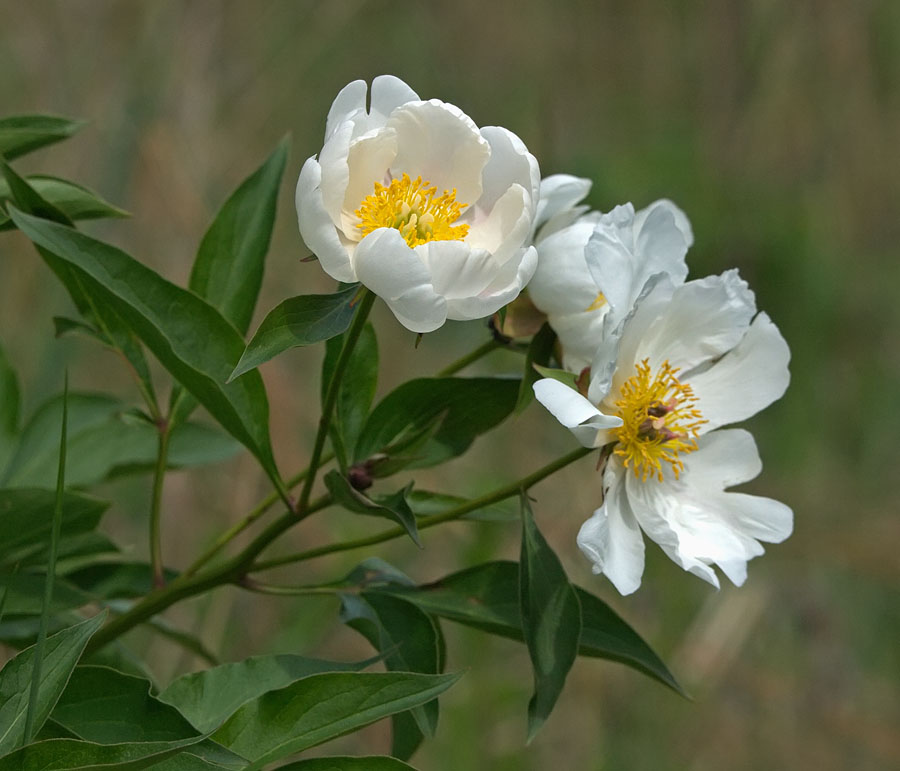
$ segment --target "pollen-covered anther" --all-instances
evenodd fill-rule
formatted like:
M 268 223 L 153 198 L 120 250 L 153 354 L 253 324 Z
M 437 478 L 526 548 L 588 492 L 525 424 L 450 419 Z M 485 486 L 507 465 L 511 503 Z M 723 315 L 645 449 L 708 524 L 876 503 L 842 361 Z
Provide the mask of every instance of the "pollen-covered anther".
M 468 224 L 453 225 L 467 205 L 456 200 L 456 189 L 437 195 L 437 188 L 420 176 L 413 180 L 405 172 L 401 178 L 392 180 L 388 186 L 374 182 L 374 193 L 364 198 L 355 214 L 360 220 L 356 226 L 361 232 L 363 237 L 376 229 L 385 227 L 398 230 L 410 248 L 435 240 L 463 240 L 468 233 Z
M 706 423 L 696 405 L 696 399 L 690 386 L 679 381 L 677 377 L 678 368 L 673 368 L 666 360 L 652 376 L 648 359 L 636 365 L 636 374 L 622 385 L 619 401 L 614 402 L 624 423 L 616 432 L 618 441 L 613 452 L 622 457 L 624 466 L 633 470 L 635 476 L 645 481 L 652 475 L 663 481 L 663 463 L 669 463 L 677 479 L 684 466 L 679 454 L 692 452 L 697 449 L 696 437 L 702 424 Z

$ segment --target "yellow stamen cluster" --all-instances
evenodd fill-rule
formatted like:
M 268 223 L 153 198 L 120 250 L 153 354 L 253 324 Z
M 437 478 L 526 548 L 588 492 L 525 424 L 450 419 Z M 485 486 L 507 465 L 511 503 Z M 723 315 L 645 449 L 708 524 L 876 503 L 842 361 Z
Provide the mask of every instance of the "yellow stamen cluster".
M 585 312 L 589 312 L 601 309 L 606 303 L 606 299 L 603 293 L 599 292 L 594 300 L 585 310 Z
M 421 176 L 412 181 L 405 172 L 401 178 L 392 180 L 388 186 L 375 182 L 374 193 L 364 198 L 359 208 L 355 212 L 360 221 L 356 226 L 364 236 L 376 229 L 386 227 L 398 230 L 411 248 L 433 240 L 463 240 L 470 229 L 467 224 L 453 225 L 467 205 L 456 201 L 456 188 L 437 197 L 437 188 L 427 181 L 423 182 Z
M 636 365 L 636 374 L 624 383 L 620 392 L 620 399 L 615 402 L 624 425 L 616 429 L 618 442 L 613 452 L 623 458 L 624 467 L 632 469 L 636 477 L 644 481 L 654 474 L 659 481 L 663 480 L 663 462 L 670 464 L 677 479 L 685 464 L 679 457 L 679 453 L 687 453 L 697 450 L 696 438 L 700 426 L 707 422 L 696 407 L 696 399 L 690 386 L 680 382 L 676 376 L 679 370 L 665 361 L 653 376 L 647 359 Z

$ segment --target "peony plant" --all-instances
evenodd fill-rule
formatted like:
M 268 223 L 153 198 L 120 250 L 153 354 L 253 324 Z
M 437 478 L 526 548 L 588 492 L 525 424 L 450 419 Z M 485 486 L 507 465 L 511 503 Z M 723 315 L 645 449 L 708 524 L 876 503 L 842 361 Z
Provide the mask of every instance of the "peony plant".
M 689 281 L 686 256 L 694 238 L 687 216 L 669 200 L 596 212 L 583 203 L 591 182 L 561 173 L 541 180 L 537 162 L 517 136 L 503 127 L 479 127 L 458 108 L 436 99 L 424 100 L 398 78 L 384 76 L 341 89 L 328 114 L 323 147 L 301 166 L 295 200 L 300 234 L 323 270 L 338 283 L 333 292 L 284 298 L 249 336 L 288 154 L 285 142 L 227 198 L 200 242 L 187 288 L 178 286 L 122 250 L 77 229 L 81 220 L 125 215 L 94 192 L 67 179 L 18 173 L 12 161 L 74 134 L 81 124 L 61 118 L 29 115 L 0 119 L 0 230 L 18 230 L 66 288 L 78 317 L 55 318 L 57 335 L 82 334 L 121 354 L 135 380 L 130 396 L 62 391 L 23 417 L 16 369 L 0 347 L 0 640 L 13 651 L 0 672 L 0 770 L 85 768 L 401 770 L 438 727 L 440 698 L 465 673 L 447 672 L 442 625 L 451 622 L 523 642 L 530 656 L 534 684 L 523 739 L 532 741 L 551 714 L 577 655 L 619 662 L 680 693 L 678 681 L 648 644 L 589 587 L 575 586 L 538 527 L 527 492 L 537 483 L 579 459 L 599 507 L 570 540 L 623 595 L 637 590 L 644 570 L 644 533 L 681 567 L 718 586 L 716 566 L 737 585 L 745 581 L 748 561 L 791 533 L 792 512 L 778 501 L 726 490 L 759 474 L 761 463 L 751 434 L 732 427 L 780 397 L 788 385 L 788 346 L 736 271 Z M 200 637 L 174 627 L 163 614 L 174 605 L 229 585 L 269 600 L 329 596 L 338 621 L 366 638 L 373 657 L 351 662 L 294 651 L 220 664 Z M 416 471 L 463 456 L 476 440 L 530 405 L 534 395 L 576 438 L 572 451 L 484 494 L 420 488 Z M 162 496 L 168 472 L 221 461 L 247 451 L 268 478 L 272 491 L 186 564 L 171 564 L 164 548 L 189 512 L 167 510 Z M 258 367 L 292 347 L 324 346 L 319 417 L 306 468 L 283 474 L 269 432 L 269 399 Z M 403 538 L 424 549 L 437 548 L 423 532 L 451 521 L 496 515 L 517 523 L 520 559 L 464 564 L 445 576 L 409 576 L 379 557 L 378 544 Z M 368 314 L 382 300 L 404 328 L 422 336 L 449 321 L 483 320 L 481 345 L 436 373 L 418 372 L 375 402 L 379 373 L 378 338 Z M 107 503 L 90 494 L 95 485 L 124 474 L 148 475 L 147 543 L 137 560 L 98 529 Z M 127 633 L 140 625 L 206 659 L 209 666 L 160 683 L 130 645 Z M 384 718 L 391 721 L 391 744 L 362 757 L 312 757 L 307 751 Z M 274 548 L 312 516 L 339 519 L 355 537 L 318 543 L 296 553 Z M 470 364 L 500 349 L 523 355 L 514 374 L 460 377 Z M 330 560 L 331 580 L 312 584 L 305 568 L 311 560 Z M 165 400 L 147 356 L 155 358 L 167 382 Z M 333 560 L 348 551 L 357 555 L 355 568 Z M 274 584 L 268 574 L 278 567 L 290 578 Z

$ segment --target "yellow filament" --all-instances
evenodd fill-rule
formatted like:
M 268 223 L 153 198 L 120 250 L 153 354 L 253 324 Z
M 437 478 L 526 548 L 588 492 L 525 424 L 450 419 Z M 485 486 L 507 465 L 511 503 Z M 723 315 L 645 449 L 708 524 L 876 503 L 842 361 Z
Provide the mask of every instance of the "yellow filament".
M 433 240 L 463 240 L 470 229 L 467 224 L 453 225 L 467 205 L 456 201 L 456 188 L 437 196 L 437 188 L 419 176 L 413 181 L 405 172 L 400 179 L 393 179 L 387 187 L 376 182 L 374 186 L 374 193 L 364 198 L 355 214 L 361 220 L 356 226 L 364 236 L 376 229 L 386 227 L 398 230 L 411 248 Z
M 622 457 L 624 466 L 632 469 L 636 477 L 645 482 L 652 475 L 663 481 L 663 463 L 669 463 L 677 479 L 684 466 L 679 454 L 697 450 L 696 439 L 700 426 L 706 422 L 696 405 L 697 401 L 690 386 L 680 382 L 676 376 L 680 369 L 671 367 L 666 360 L 653 376 L 646 359 L 636 366 L 636 374 L 622 385 L 619 401 L 614 402 L 624 423 L 616 430 L 618 442 L 613 452 Z

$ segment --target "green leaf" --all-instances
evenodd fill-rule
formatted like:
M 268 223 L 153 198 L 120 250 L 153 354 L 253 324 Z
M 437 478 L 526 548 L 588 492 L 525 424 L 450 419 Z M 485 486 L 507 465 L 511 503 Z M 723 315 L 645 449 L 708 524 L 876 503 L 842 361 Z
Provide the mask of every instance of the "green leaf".
M 147 563 L 127 562 L 103 562 L 87 565 L 75 570 L 67 575 L 67 580 L 84 591 L 102 599 L 128 599 L 141 597 L 153 590 L 153 578 L 151 566 Z M 179 575 L 174 571 L 168 570 L 165 577 L 168 583 Z
M 515 412 L 520 414 L 534 399 L 533 385 L 539 377 L 534 365 L 546 366 L 549 362 L 557 336 L 548 323 L 544 323 L 532 339 L 527 350 L 523 376 L 518 395 Z
M 247 331 L 261 286 L 265 259 L 269 246 L 275 218 L 278 191 L 288 154 L 288 142 L 285 138 L 259 169 L 244 181 L 223 205 L 201 242 L 191 275 L 189 287 L 216 308 L 243 334 Z
M 411 589 L 400 586 L 388 586 L 383 590 L 402 593 L 404 598 L 414 602 L 426 612 L 500 636 L 523 641 L 519 601 L 519 568 L 516 562 L 496 561 L 482 564 L 447 576 L 435 582 Z M 662 661 L 640 636 L 603 601 L 580 587 L 575 587 L 582 610 L 582 630 L 578 655 L 600 658 L 620 662 L 653 678 L 681 694 L 684 692 Z
M 198 732 L 171 706 L 161 703 L 150 695 L 151 683 L 147 680 L 122 673 L 104 666 L 80 665 L 75 668 L 65 690 L 51 713 L 52 719 L 83 740 L 105 744 L 140 742 L 173 741 L 197 736 Z
M 11 615 L 39 615 L 42 609 L 46 579 L 44 574 L 20 572 L 16 573 L 3 571 L 0 575 L 0 586 L 5 586 L 7 590 L 5 612 Z M 54 592 L 49 608 L 51 613 L 82 607 L 92 601 L 92 597 L 67 581 L 57 578 L 54 584 Z
M 19 426 L 20 392 L 18 381 L 15 371 L 5 355 L 2 345 L 0 345 L 0 473 L 4 467 L 12 451 Z
M 64 285 L 80 313 L 93 323 L 104 343 L 121 354 L 132 369 L 144 398 L 154 411 L 159 413 L 152 380 L 141 345 L 115 308 L 91 295 L 78 271 L 61 257 L 39 247 L 38 252 Z M 27 182 L 16 174 L 7 164 L 0 162 L 0 167 L 14 201 L 27 215 L 36 215 L 63 225 L 70 225 L 71 221 L 62 211 L 46 200 Z
M 0 563 L 12 564 L 23 559 L 26 554 L 38 550 L 42 551 L 46 548 L 51 528 L 54 504 L 54 493 L 48 490 L 26 489 L 0 489 Z M 73 493 L 66 493 L 63 498 L 62 539 L 89 532 L 95 529 L 108 504 L 90 497 Z
M 0 771 L 113 771 L 137 771 L 148 768 L 165 759 L 182 752 L 185 748 L 197 743 L 203 737 L 197 737 L 173 742 L 144 742 L 108 745 L 104 745 L 69 739 L 51 739 L 26 746 L 0 759 Z
M 549 716 L 563 688 L 567 676 L 577 656 L 582 624 L 580 607 L 577 596 L 565 573 L 563 566 L 536 526 L 527 496 L 523 490 L 521 497 L 522 511 L 522 536 L 520 569 L 519 573 L 520 611 L 524 638 L 531 658 L 534 676 L 534 693 L 528 708 L 528 743 L 532 740 Z
M 332 421 L 332 435 L 337 434 L 336 446 L 345 451 L 338 453 L 339 457 L 355 447 L 375 396 L 378 373 L 378 350 L 375 332 L 371 324 L 366 324 L 355 346 L 342 378 Z M 344 343 L 344 334 L 330 339 L 327 343 L 321 378 L 321 398 L 324 404 L 326 391 Z M 343 457 L 342 469 L 347 466 L 346 457 Z
M 282 688 L 303 678 L 325 672 L 354 671 L 366 666 L 368 662 L 347 663 L 312 659 L 290 654 L 280 654 L 253 657 L 234 663 L 225 664 L 203 671 L 185 675 L 175 680 L 158 695 L 159 700 L 173 706 L 201 732 L 206 733 L 216 728 L 243 705 L 267 692 Z
M 328 295 L 314 295 L 298 296 L 284 301 L 269 313 L 260 325 L 230 376 L 230 380 L 235 379 L 252 370 L 288 349 L 324 341 L 341 334 L 347 330 L 353 317 L 355 306 L 351 303 L 360 288 L 355 284 Z
M 440 638 L 434 620 L 413 604 L 401 598 L 387 594 L 364 592 L 360 594 L 341 594 L 341 621 L 362 634 L 378 652 L 385 654 L 385 665 L 389 671 L 418 672 L 428 674 L 438 674 L 440 662 Z M 411 711 L 420 731 L 429 738 L 435 734 L 438 718 L 438 701 L 434 700 Z
M 71 221 L 107 218 L 118 218 L 131 216 L 127 212 L 109 203 L 92 190 L 70 181 L 47 175 L 31 175 L 26 178 L 28 185 L 46 201 Z M 8 183 L 0 178 L 0 230 L 11 229 L 13 225 L 9 217 L 4 214 L 2 205 L 5 200 L 14 200 Z
M 337 504 L 354 513 L 385 518 L 402 526 L 416 544 L 421 548 L 415 516 L 406 501 L 406 497 L 411 490 L 412 483 L 406 488 L 390 495 L 381 497 L 376 500 L 368 497 L 361 492 L 353 488 L 349 480 L 336 470 L 331 470 L 324 477 L 325 484 Z
M 444 493 L 413 489 L 407 497 L 407 501 L 416 516 L 424 518 L 445 512 L 463 505 L 469 503 L 469 499 Z M 475 510 L 463 516 L 462 519 L 485 521 L 493 521 L 502 522 L 520 519 L 519 513 L 509 499 L 502 501 L 496 502 Z
M 551 368 L 534 363 L 532 366 L 542 377 L 557 380 L 563 383 L 573 389 L 578 391 L 577 384 L 577 375 L 566 370 L 556 369 Z
M 35 705 L 34 730 L 38 731 L 49 715 L 64 689 L 69 678 L 89 639 L 102 623 L 105 617 L 105 613 L 65 629 L 47 638 L 43 653 L 42 675 Z M 24 741 L 25 722 L 36 647 L 32 645 L 10 660 L 0 671 L 0 755 L 11 752 Z M 7 766 L 12 769 L 18 766 Z
M 409 673 L 330 673 L 311 676 L 279 690 L 262 695 L 238 710 L 213 736 L 216 741 L 252 761 L 246 771 L 255 771 L 270 762 L 356 730 L 380 719 L 427 703 L 451 686 L 459 678 L 459 674 L 429 675 Z
M 40 148 L 63 140 L 73 135 L 86 124 L 82 122 L 54 116 L 38 115 L 22 115 L 0 118 L 0 154 L 10 160 Z
M 341 756 L 305 759 L 279 767 L 278 771 L 415 771 L 415 769 L 404 762 L 395 758 L 382 756 L 351 757 Z
M 188 389 L 223 427 L 254 454 L 277 487 L 283 488 L 272 454 L 268 426 L 268 401 L 259 373 L 250 373 L 228 384 L 224 383 L 244 348 L 240 335 L 217 311 L 196 295 L 167 281 L 120 250 L 66 227 L 36 218 L 12 209 L 11 215 L 19 228 L 40 247 L 57 256 L 75 270 L 92 297 L 113 307 L 174 377 Z
M 358 442 L 354 460 L 361 461 L 381 452 L 391 453 L 390 447 L 412 434 L 425 431 L 433 432 L 426 445 L 409 465 L 416 467 L 432 466 L 466 451 L 477 436 L 493 428 L 511 414 L 515 406 L 519 387 L 519 379 L 491 378 L 416 378 L 395 389 L 376 406 L 366 423 Z

